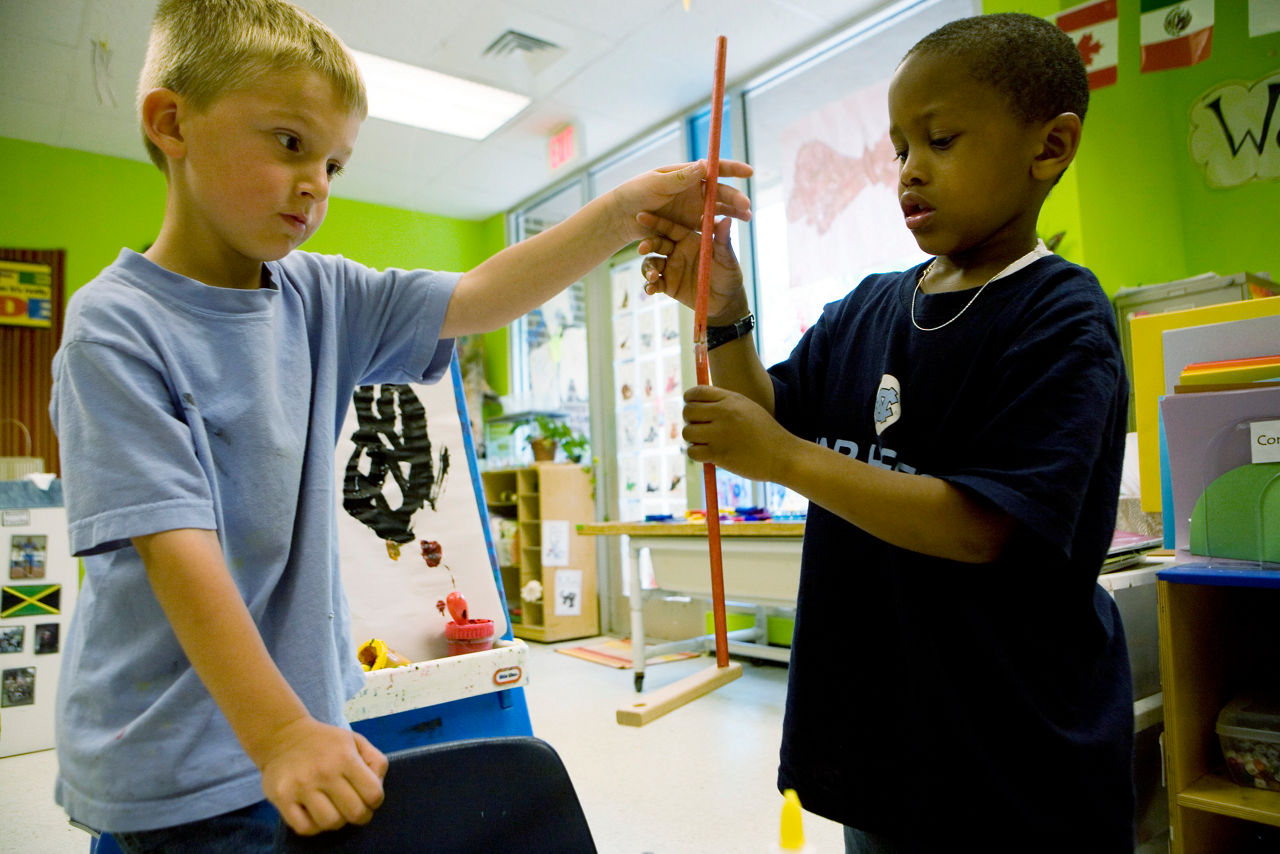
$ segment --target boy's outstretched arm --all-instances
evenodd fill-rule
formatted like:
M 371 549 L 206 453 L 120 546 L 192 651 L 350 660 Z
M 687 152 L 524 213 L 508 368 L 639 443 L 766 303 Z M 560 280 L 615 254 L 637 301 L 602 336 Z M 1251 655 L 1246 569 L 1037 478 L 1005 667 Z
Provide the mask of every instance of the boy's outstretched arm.
M 720 387 L 696 386 L 685 392 L 684 437 L 689 443 L 688 457 L 698 462 L 710 462 L 747 478 L 780 483 L 882 540 L 912 551 L 967 563 L 988 563 L 998 557 L 1013 530 L 1013 519 L 998 508 L 941 479 L 879 468 L 791 434 L 760 406 L 738 394 Z
M 637 213 L 651 210 L 674 222 L 695 226 L 701 217 L 706 170 L 705 160 L 665 167 L 638 176 L 595 199 L 561 223 L 533 237 L 504 249 L 462 276 L 452 296 L 443 325 L 442 338 L 495 330 L 543 303 L 608 259 L 616 250 L 652 233 L 637 221 Z M 716 189 L 718 214 L 749 220 L 750 204 L 743 192 L 722 183 Z M 726 160 L 720 162 L 720 176 L 727 178 L 748 177 L 753 171 L 746 163 Z
M 262 772 L 264 793 L 296 833 L 310 835 L 349 823 L 366 824 L 383 799 L 382 783 L 388 760 L 360 734 L 314 720 L 276 667 L 226 566 L 216 531 L 179 529 L 132 539 L 141 556 L 152 588 L 192 666 L 227 719 L 245 751 Z

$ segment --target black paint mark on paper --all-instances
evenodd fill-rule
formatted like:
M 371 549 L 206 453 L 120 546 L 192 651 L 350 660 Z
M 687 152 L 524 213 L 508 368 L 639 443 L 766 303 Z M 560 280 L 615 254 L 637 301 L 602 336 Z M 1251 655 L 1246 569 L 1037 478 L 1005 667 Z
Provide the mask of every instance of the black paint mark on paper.
M 426 503 L 433 509 L 443 488 L 450 461 L 448 449 L 443 448 L 434 464 L 424 407 L 410 386 L 402 384 L 358 387 L 353 397 L 359 425 L 351 438 L 356 447 L 346 466 L 343 484 L 343 506 L 349 514 L 373 530 L 380 538 L 397 543 L 408 543 L 415 539 L 410 523 L 413 515 Z M 393 508 L 385 492 L 392 483 L 399 489 L 400 505 Z

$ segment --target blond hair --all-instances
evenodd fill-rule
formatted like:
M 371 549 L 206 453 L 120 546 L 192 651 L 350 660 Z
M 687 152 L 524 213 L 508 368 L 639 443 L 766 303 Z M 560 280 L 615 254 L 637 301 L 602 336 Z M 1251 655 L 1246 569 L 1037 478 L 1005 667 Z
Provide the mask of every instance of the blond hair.
M 313 15 L 284 0 L 161 0 L 153 20 L 146 57 L 139 80 L 137 98 L 139 113 L 145 96 L 155 88 L 165 88 L 181 95 L 198 110 L 205 110 L 221 95 L 252 85 L 269 72 L 302 68 L 312 69 L 330 80 L 344 105 L 363 118 L 368 113 L 365 86 L 354 60 L 340 39 Z M 150 158 L 163 172 L 166 168 L 165 156 L 143 133 Z

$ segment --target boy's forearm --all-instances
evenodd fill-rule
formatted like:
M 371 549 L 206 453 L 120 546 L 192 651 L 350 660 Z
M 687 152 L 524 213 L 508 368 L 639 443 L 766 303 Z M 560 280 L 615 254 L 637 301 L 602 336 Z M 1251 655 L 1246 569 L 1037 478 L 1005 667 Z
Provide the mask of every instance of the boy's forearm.
M 619 213 L 609 193 L 591 201 L 563 222 L 532 237 L 507 247 L 462 276 L 450 301 L 441 335 L 447 338 L 497 329 L 532 310 L 585 276 L 634 238 L 618 220 Z
M 774 390 L 772 381 L 757 353 L 754 342 L 749 334 L 721 345 L 709 351 L 708 360 L 712 382 L 715 386 L 742 394 L 766 410 L 770 415 L 774 414 Z
M 270 745 L 272 735 L 288 724 L 309 716 L 305 707 L 275 665 L 226 566 L 216 532 L 188 529 L 169 531 L 133 539 L 145 565 L 152 588 L 192 666 L 227 719 L 246 752 L 261 768 L 261 758 Z
M 1000 555 L 1014 524 L 1010 516 L 939 478 L 879 468 L 808 441 L 797 439 L 781 463 L 778 482 L 806 496 L 810 500 L 882 540 L 913 551 L 967 563 L 988 563 Z

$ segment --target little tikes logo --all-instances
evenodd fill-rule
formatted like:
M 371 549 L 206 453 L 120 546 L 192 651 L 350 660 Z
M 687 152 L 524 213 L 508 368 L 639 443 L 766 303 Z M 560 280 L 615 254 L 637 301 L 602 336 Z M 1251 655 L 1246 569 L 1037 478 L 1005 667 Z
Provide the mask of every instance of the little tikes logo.
M 885 374 L 882 378 L 875 400 L 874 415 L 877 436 L 881 434 L 887 427 L 898 421 L 901 415 L 901 394 L 899 380 L 890 374 Z

